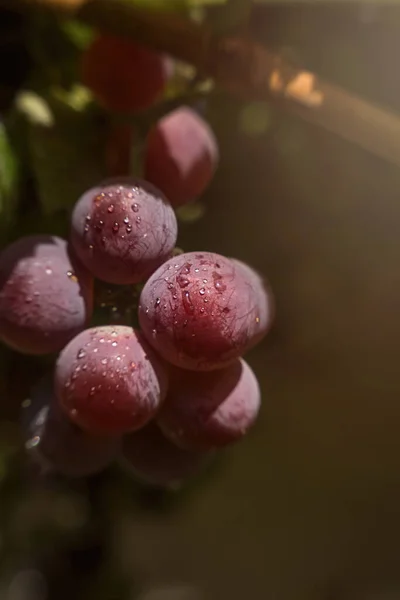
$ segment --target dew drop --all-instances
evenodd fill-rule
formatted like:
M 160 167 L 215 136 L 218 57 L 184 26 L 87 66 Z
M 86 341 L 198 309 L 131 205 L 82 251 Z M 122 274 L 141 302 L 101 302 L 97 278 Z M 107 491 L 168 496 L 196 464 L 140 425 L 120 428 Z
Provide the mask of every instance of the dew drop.
M 136 218 L 136 222 L 139 226 L 141 223 L 141 218 L 142 217 L 138 216 Z
M 70 280 L 74 282 L 78 282 L 78 278 L 77 277 L 73 271 L 69 270 L 68 272 L 67 270 L 67 275 Z
M 129 218 L 126 216 L 123 220 L 124 224 L 128 225 L 129 223 Z
M 255 322 L 258 324 L 260 322 L 260 318 L 258 316 L 255 318 Z
M 131 362 L 130 365 L 131 370 L 135 370 L 136 368 L 136 364 L 135 362 Z
M 204 295 L 206 291 L 205 288 L 202 288 L 199 290 L 199 294 L 203 296 Z
M 87 233 L 89 230 L 89 226 L 87 223 L 84 228 L 84 232 Z
M 204 314 L 205 310 L 205 308 L 203 307 L 200 308 L 200 313 Z
M 107 363 L 107 358 L 105 358 L 101 360 L 101 364 L 106 365 Z
M 118 233 L 119 229 L 119 225 L 118 222 L 114 222 L 112 229 L 112 230 L 114 233 Z
M 105 339 L 104 338 L 100 338 L 99 341 L 99 343 L 104 343 L 105 341 Z
M 158 297 L 155 302 L 154 307 L 154 308 L 158 308 L 159 304 L 160 306 L 161 301 L 162 300 Z
M 116 341 L 114 341 L 114 343 L 113 341 L 111 345 L 114 347 L 116 347 L 118 345 Z
M 92 396 L 94 395 L 96 391 L 96 387 L 92 386 L 94 387 L 91 387 L 89 395 Z
M 128 234 L 132 232 L 132 225 L 127 225 L 126 227 L 126 231 Z
M 187 291 L 186 290 L 183 294 L 183 304 L 184 308 L 187 313 L 192 314 L 194 313 L 194 308 L 190 295 L 191 294 Z
M 138 212 L 139 210 L 139 205 L 137 203 L 133 203 L 131 207 L 133 212 Z
M 52 269 L 48 267 L 45 269 L 45 273 L 48 275 L 51 275 L 52 273 Z
M 110 204 L 107 209 L 107 212 L 110 213 L 110 214 L 114 212 L 114 204 Z

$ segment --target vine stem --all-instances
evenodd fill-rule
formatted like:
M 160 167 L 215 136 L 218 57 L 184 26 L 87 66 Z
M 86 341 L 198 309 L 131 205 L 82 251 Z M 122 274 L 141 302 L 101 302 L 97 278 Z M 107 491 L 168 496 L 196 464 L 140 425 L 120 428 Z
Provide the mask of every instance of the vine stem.
M 46 9 L 67 17 L 74 17 L 101 30 L 133 39 L 195 66 L 205 75 L 213 77 L 219 85 L 234 95 L 250 101 L 269 101 L 284 111 L 294 114 L 333 133 L 400 167 L 400 116 L 394 112 L 373 104 L 346 90 L 321 79 L 310 71 L 296 69 L 280 56 L 262 45 L 248 38 L 238 36 L 216 37 L 207 29 L 178 15 L 140 8 L 123 0 L 0 0 L 0 4 L 14 9 L 29 10 Z

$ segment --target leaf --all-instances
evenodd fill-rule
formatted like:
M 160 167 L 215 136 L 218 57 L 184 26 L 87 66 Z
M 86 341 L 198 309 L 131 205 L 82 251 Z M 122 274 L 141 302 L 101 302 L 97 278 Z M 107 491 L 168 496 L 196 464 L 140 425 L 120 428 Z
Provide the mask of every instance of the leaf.
M 9 234 L 16 215 L 19 177 L 19 164 L 9 140 L 5 126 L 1 122 L 0 127 L 0 234 L 3 238 Z
M 95 33 L 93 29 L 89 26 L 77 20 L 64 20 L 60 26 L 61 30 L 69 41 L 77 48 L 81 51 L 85 50 L 90 44 L 95 37 Z
M 54 116 L 54 123 L 52 127 L 45 127 L 31 123 L 28 131 L 31 162 L 40 203 L 45 215 L 50 215 L 62 210 L 69 210 L 83 192 L 103 179 L 106 175 L 105 170 L 104 150 L 105 144 L 105 127 L 97 112 L 89 105 L 78 111 L 72 101 L 72 106 L 67 102 L 53 96 L 50 102 Z

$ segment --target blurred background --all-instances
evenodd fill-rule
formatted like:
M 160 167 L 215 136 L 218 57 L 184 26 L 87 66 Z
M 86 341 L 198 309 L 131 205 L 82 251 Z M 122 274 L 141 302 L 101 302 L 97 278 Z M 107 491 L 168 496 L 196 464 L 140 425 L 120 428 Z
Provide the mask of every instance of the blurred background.
M 271 333 L 249 357 L 263 390 L 263 406 L 258 425 L 244 442 L 226 452 L 212 470 L 183 490 L 163 493 L 141 488 L 116 469 L 80 484 L 59 482 L 44 485 L 26 472 L 19 459 L 16 399 L 20 380 L 38 364 L 16 356 L 3 362 L 0 482 L 0 583 L 6 600 L 98 599 L 161 600 L 267 599 L 276 600 L 391 600 L 400 597 L 400 281 L 400 169 L 331 134 L 280 112 L 265 103 L 240 102 L 220 92 L 208 100 L 207 117 L 218 137 L 222 159 L 216 178 L 202 200 L 206 215 L 194 223 L 181 223 L 179 245 L 187 251 L 205 249 L 246 260 L 268 278 L 276 299 L 276 321 Z M 257 40 L 280 51 L 300 67 L 309 68 L 333 82 L 400 113 L 400 6 L 377 3 L 301 3 L 294 6 L 285 2 L 253 6 L 246 28 Z M 24 35 L 7 36 L 7 32 L 29 28 L 24 20 L 4 11 L 0 16 L 0 74 L 4 111 L 16 86 L 21 86 L 31 66 Z M 227 7 L 208 8 L 208 17 L 222 29 Z

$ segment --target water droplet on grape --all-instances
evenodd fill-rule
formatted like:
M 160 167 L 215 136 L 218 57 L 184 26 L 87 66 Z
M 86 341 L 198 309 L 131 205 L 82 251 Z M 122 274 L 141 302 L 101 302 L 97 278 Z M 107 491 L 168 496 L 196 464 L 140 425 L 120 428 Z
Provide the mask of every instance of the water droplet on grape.
M 114 212 L 114 205 L 112 204 L 110 204 L 107 209 L 107 212 L 111 214 L 112 213 Z
M 105 358 L 101 360 L 101 364 L 106 365 L 107 363 L 107 358 Z
M 52 269 L 48 267 L 45 269 L 45 273 L 48 275 L 51 275 L 52 273 Z
M 116 341 L 114 341 L 114 343 L 113 341 L 111 345 L 114 347 L 116 347 L 118 345 Z
M 31 296 L 27 296 L 25 300 L 26 303 L 28 304 L 32 302 L 33 298 Z
M 187 291 L 186 290 L 183 294 L 183 304 L 184 308 L 187 313 L 192 314 L 194 313 L 194 308 L 190 295 L 191 294 Z
M 139 226 L 141 223 L 141 218 L 142 217 L 138 216 L 136 218 L 136 222 Z
M 96 391 L 96 387 L 94 386 L 92 386 L 90 390 L 90 391 L 89 395 L 92 396 L 94 395 Z
M 112 229 L 112 230 L 114 233 L 118 233 L 119 229 L 119 225 L 118 222 L 114 222 Z
M 137 203 L 133 203 L 131 207 L 133 212 L 138 212 L 139 210 L 139 205 Z
M 129 218 L 126 216 L 123 220 L 124 224 L 128 225 L 129 223 Z
M 206 292 L 205 288 L 201 288 L 199 291 L 200 296 L 201 295 L 204 295 Z
M 159 304 L 160 306 L 161 301 L 162 300 L 158 297 L 155 302 L 154 307 L 154 308 L 158 308 Z

